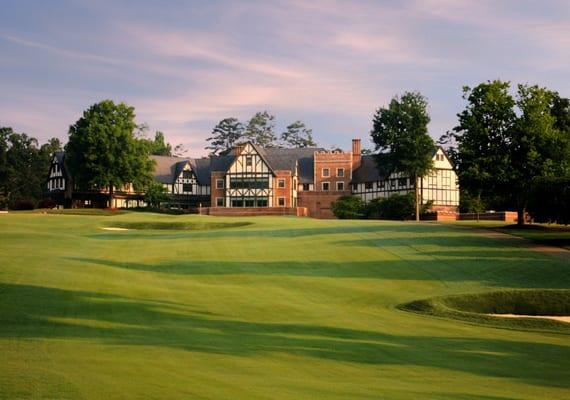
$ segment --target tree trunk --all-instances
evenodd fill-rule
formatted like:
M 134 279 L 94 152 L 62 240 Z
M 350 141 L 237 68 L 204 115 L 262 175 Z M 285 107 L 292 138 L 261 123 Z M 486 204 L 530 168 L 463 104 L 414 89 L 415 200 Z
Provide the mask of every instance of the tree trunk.
M 110 184 L 109 189 L 109 208 L 113 209 L 114 208 L 113 201 L 113 189 L 114 189 L 112 184 Z
M 517 225 L 524 225 L 525 223 L 525 207 L 523 206 L 519 206 L 517 210 Z
M 419 177 L 415 176 L 415 205 L 416 213 L 415 211 L 416 217 L 416 221 L 420 221 L 420 200 L 419 181 Z

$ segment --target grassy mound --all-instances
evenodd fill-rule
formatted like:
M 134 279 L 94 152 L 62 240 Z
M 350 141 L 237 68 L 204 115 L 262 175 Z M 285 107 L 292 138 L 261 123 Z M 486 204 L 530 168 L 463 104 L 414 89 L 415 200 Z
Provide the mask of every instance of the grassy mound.
M 456 295 L 415 301 L 399 306 L 402 310 L 442 317 L 457 319 L 469 322 L 485 324 L 500 327 L 519 329 L 530 329 L 564 331 L 570 332 L 570 324 L 553 320 L 528 318 L 503 318 L 487 315 L 488 314 L 508 314 L 541 316 L 570 316 L 570 289 L 532 289 L 530 290 L 507 290 L 472 294 Z
M 106 225 L 108 227 L 138 230 L 211 230 L 233 228 L 243 227 L 253 224 L 250 222 L 189 222 L 155 221 L 118 222 L 119 221 Z

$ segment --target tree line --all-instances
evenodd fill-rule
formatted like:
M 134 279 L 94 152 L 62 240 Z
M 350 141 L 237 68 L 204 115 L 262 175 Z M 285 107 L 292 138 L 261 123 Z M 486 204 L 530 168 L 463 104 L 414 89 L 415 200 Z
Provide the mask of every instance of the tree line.
M 495 80 L 464 88 L 465 109 L 459 113 L 457 125 L 438 140 L 446 147 L 458 174 L 461 191 L 461 212 L 478 212 L 488 209 L 517 209 L 520 223 L 524 222 L 523 214 L 527 211 L 538 221 L 570 223 L 570 101 L 554 91 L 539 86 L 519 85 L 512 95 L 510 82 Z M 149 139 L 147 126 L 136 124 L 134 108 L 122 103 L 116 104 L 110 100 L 104 100 L 89 107 L 69 130 L 69 139 L 65 147 L 67 162 L 77 188 L 84 189 L 120 187 L 128 183 L 141 190 L 151 188 L 153 164 L 148 155 L 182 155 L 185 150 L 182 145 L 174 146 L 166 142 L 164 134 L 158 131 Z M 429 116 L 427 99 L 419 92 L 406 92 L 376 110 L 372 122 L 371 137 L 379 168 L 405 173 L 415 181 L 415 217 L 419 219 L 420 205 L 417 182 L 434 168 L 432 158 L 437 145 L 428 133 Z M 21 201 L 37 202 L 42 197 L 52 152 L 63 148 L 59 140 L 54 138 L 40 146 L 35 138 L 0 127 L 0 207 L 14 207 Z M 224 154 L 238 143 L 248 140 L 264 147 L 316 147 L 311 130 L 301 121 L 292 122 L 278 137 L 275 127 L 275 117 L 265 111 L 256 113 L 246 124 L 235 118 L 225 118 L 214 127 L 206 148 L 213 155 Z
M 491 209 L 508 210 L 513 209 L 518 212 L 518 224 L 524 224 L 527 211 L 538 222 L 549 222 L 570 223 L 570 100 L 561 96 L 555 91 L 535 85 L 518 84 L 515 95 L 511 94 L 511 82 L 496 80 L 482 83 L 472 88 L 465 86 L 463 90 L 463 98 L 467 103 L 464 110 L 457 114 L 458 124 L 439 139 L 438 143 L 447 147 L 447 152 L 454 164 L 459 178 L 460 194 L 460 211 L 477 213 Z M 407 92 L 400 96 L 394 97 L 387 106 L 378 108 L 373 119 L 371 135 L 379 168 L 405 173 L 415 181 L 415 218 L 419 220 L 420 206 L 418 191 L 418 179 L 433 170 L 432 158 L 437 145 L 428 133 L 427 126 L 430 120 L 427 99 L 418 92 Z M 342 200 L 352 210 L 358 210 L 360 206 L 357 201 Z
M 313 138 L 312 129 L 308 128 L 304 123 L 298 120 L 288 125 L 283 133 L 278 137 L 275 126 L 275 116 L 265 111 L 255 113 L 253 117 L 245 124 L 234 117 L 222 119 L 214 128 L 210 136 L 206 139 L 209 143 L 206 147 L 212 156 L 225 154 L 237 144 L 241 142 L 249 141 L 262 147 L 290 147 L 294 148 L 315 147 L 317 145 Z

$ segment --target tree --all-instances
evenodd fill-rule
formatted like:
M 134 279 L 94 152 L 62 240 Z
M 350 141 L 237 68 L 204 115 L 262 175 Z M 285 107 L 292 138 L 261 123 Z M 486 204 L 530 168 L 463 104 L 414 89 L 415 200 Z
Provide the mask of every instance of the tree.
M 306 125 L 302 122 L 298 120 L 287 126 L 286 131 L 282 133 L 281 137 L 281 141 L 285 143 L 286 146 L 296 148 L 316 147 L 317 145 L 313 139 L 312 134 L 312 129 L 306 127 Z
M 364 215 L 364 205 L 362 200 L 360 197 L 350 196 L 342 196 L 333 203 L 331 208 L 333 213 L 337 218 L 342 219 L 361 219 Z
M 463 97 L 468 103 L 465 109 L 458 114 L 459 123 L 442 140 L 453 145 L 450 150 L 456 166 L 461 188 L 468 193 L 476 204 L 486 203 L 488 199 L 508 194 L 508 185 L 510 174 L 510 160 L 508 156 L 509 139 L 516 119 L 516 113 L 514 112 L 515 100 L 509 93 L 510 83 L 497 80 L 479 84 L 473 88 L 465 86 L 463 90 Z
M 250 141 L 262 147 L 274 147 L 276 141 L 274 116 L 269 114 L 266 110 L 263 112 L 258 112 L 251 118 L 247 124 L 245 132 L 245 137 Z
M 61 149 L 59 139 L 53 138 L 39 148 L 37 139 L 22 133 L 17 133 L 8 127 L 0 128 L 0 208 L 13 207 L 22 202 L 34 204 L 41 199 L 52 155 L 54 151 Z
M 157 182 L 152 182 L 148 187 L 145 193 L 145 200 L 149 207 L 159 208 L 161 203 L 167 201 L 169 197 L 165 186 Z
M 214 128 L 210 137 L 206 139 L 210 144 L 205 148 L 210 151 L 210 155 L 214 156 L 226 153 L 243 137 L 245 128 L 241 122 L 236 118 L 225 118 L 219 122 Z
M 150 149 L 150 154 L 154 155 L 165 156 L 172 156 L 172 148 L 171 144 L 166 142 L 165 138 L 164 133 L 160 131 L 156 131 L 154 139 L 155 140 L 149 141 Z
M 110 100 L 105 100 L 91 106 L 84 112 L 82 117 L 69 129 L 69 141 L 66 146 L 66 159 L 73 177 L 74 183 L 78 189 L 85 190 L 109 190 L 109 206 L 113 208 L 113 193 L 115 188 L 122 187 L 127 184 L 132 184 L 135 190 L 141 190 L 148 186 L 152 180 L 153 163 L 148 156 L 150 148 L 142 141 L 137 139 L 134 134 L 136 128 L 134 108 L 123 103 L 117 104 Z
M 562 130 L 568 121 L 564 99 L 559 98 L 556 93 L 537 86 L 519 85 L 515 99 L 509 94 L 510 82 L 490 81 L 480 84 L 472 89 L 464 87 L 464 97 L 468 102 L 466 109 L 459 114 L 459 124 L 449 134 L 447 140 L 453 139 L 457 143 L 456 162 L 461 187 L 481 203 L 498 204 L 516 208 L 518 215 L 518 224 L 524 224 L 524 217 L 530 194 L 537 181 L 559 176 L 565 176 L 568 172 L 569 140 Z
M 413 178 L 415 191 L 415 210 L 416 220 L 419 221 L 420 215 L 420 206 L 419 179 L 433 169 L 432 157 L 435 150 L 435 143 L 428 133 L 427 125 L 431 121 L 427 109 L 427 100 L 418 92 L 406 92 L 400 97 L 394 97 L 387 108 L 381 107 L 376 111 L 373 120 L 373 128 L 371 132 L 372 139 L 375 144 L 375 150 L 381 153 L 382 157 L 395 172 L 400 172 Z

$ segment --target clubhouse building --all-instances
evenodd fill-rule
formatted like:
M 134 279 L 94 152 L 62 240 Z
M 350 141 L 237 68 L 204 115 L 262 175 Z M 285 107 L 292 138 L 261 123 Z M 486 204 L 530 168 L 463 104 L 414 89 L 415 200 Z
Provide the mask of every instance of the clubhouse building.
M 155 162 L 154 179 L 165 186 L 169 194 L 168 207 L 197 209 L 204 214 L 223 215 L 289 214 L 326 218 L 332 217 L 331 204 L 342 196 L 359 196 L 366 202 L 379 197 L 388 197 L 393 194 L 414 192 L 414 181 L 409 177 L 385 169 L 373 156 L 361 154 L 361 139 L 353 139 L 351 151 L 328 151 L 321 148 L 263 148 L 250 142 L 238 145 L 225 155 L 202 158 L 184 158 L 160 156 L 151 156 Z M 129 184 L 123 188 L 115 188 L 113 201 L 110 205 L 107 190 L 82 192 L 74 191 L 63 152 L 56 152 L 53 157 L 48 178 L 46 195 L 62 207 L 109 207 L 126 208 L 144 206 L 144 194 L 135 192 Z M 435 169 L 420 180 L 420 191 L 422 202 L 433 201 L 432 210 L 455 212 L 459 204 L 459 193 L 458 180 L 452 164 L 442 148 L 437 148 L 433 156 Z

